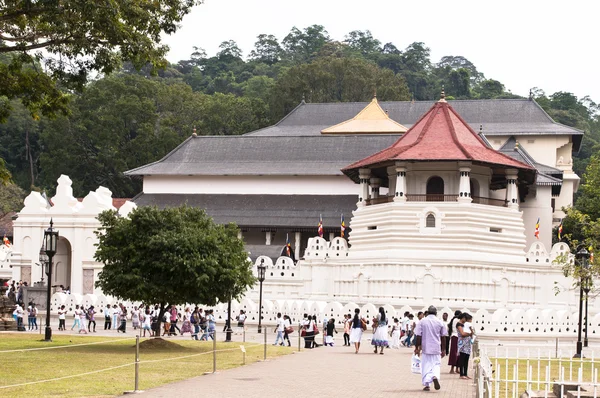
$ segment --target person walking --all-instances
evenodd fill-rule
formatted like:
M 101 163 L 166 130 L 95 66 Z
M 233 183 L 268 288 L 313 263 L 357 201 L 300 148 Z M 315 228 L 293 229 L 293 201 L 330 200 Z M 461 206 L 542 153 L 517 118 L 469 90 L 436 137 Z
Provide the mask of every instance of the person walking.
M 131 314 L 132 326 L 134 330 L 137 330 L 140 326 L 140 311 L 137 306 L 134 306 L 134 309 L 133 309 Z
M 237 316 L 236 318 L 237 320 L 237 330 L 236 334 L 243 334 L 245 325 L 245 322 L 247 317 L 244 310 L 240 310 L 240 312 Z
M 276 339 L 273 345 L 275 346 L 279 344 L 283 346 L 284 340 L 283 335 L 285 327 L 285 323 L 280 312 L 277 314 L 276 323 L 276 329 L 275 327 L 273 332 L 277 334 Z
M 190 307 L 186 307 L 184 312 L 182 325 L 181 330 L 182 337 L 184 333 L 190 333 L 191 336 L 192 334 L 192 326 L 191 322 L 192 314 Z
M 116 304 L 113 305 L 112 314 L 112 325 L 115 330 L 118 329 L 119 323 L 118 324 L 120 312 L 121 311 L 119 306 Z
M 421 372 L 423 388 L 424 391 L 430 391 L 430 385 L 433 383 L 435 389 L 440 390 L 440 372 L 441 360 L 445 355 L 445 341 L 447 334 L 447 328 L 445 324 L 437 318 L 437 310 L 435 306 L 430 306 L 427 312 L 427 316 L 420 320 L 415 329 L 416 340 L 414 354 L 421 357 Z
M 170 316 L 171 326 L 169 334 L 171 335 L 175 335 L 176 337 L 177 333 L 174 331 L 177 330 L 181 335 L 181 331 L 180 329 L 177 325 L 178 317 L 179 319 L 179 314 L 175 305 L 172 305 L 170 309 Z
M 96 328 L 95 313 L 94 306 L 90 306 L 87 312 L 88 318 L 87 316 L 88 322 L 88 327 L 87 327 L 90 332 L 92 332 L 92 323 L 93 325 L 93 332 L 96 332 Z
M 314 336 L 315 336 L 320 333 L 320 330 L 318 328 L 317 318 L 316 315 L 312 315 L 313 329 L 313 337 L 312 344 L 313 348 L 317 348 L 321 346 L 323 344 L 318 344 Z
M 146 308 L 144 316 L 142 323 L 143 336 L 141 337 L 145 337 L 146 333 L 147 330 L 149 334 L 149 337 L 152 337 L 152 330 L 151 326 L 152 322 L 152 318 L 150 314 L 150 309 Z
M 61 331 L 61 330 L 64 331 L 66 330 L 65 324 L 66 318 L 66 314 L 67 312 L 65 308 L 65 305 L 62 305 L 58 311 L 59 321 L 59 326 L 58 330 Z
M 470 355 L 472 350 L 472 340 L 473 333 L 470 327 L 466 328 L 465 324 L 471 322 L 472 316 L 467 313 L 463 313 L 460 320 L 457 324 L 458 340 L 458 353 L 459 351 L 458 367 L 460 375 L 460 379 L 466 379 L 464 380 L 472 379 L 467 374 Z
M 324 331 L 325 336 L 326 335 L 324 344 L 327 346 L 333 347 L 334 345 L 334 331 L 337 335 L 338 332 L 335 328 L 335 319 L 331 317 L 328 322 Z
M 376 317 L 376 322 L 377 326 L 374 334 L 370 343 L 375 347 L 374 352 L 376 355 L 378 352 L 378 348 L 380 348 L 380 354 L 383 355 L 384 348 L 389 346 L 388 339 L 388 324 L 386 315 L 383 307 L 379 307 L 379 311 Z
M 120 312 L 119 317 L 120 324 L 117 330 L 117 332 L 123 331 L 121 332 L 126 333 L 127 315 L 127 309 L 124 307 L 122 307 Z
M 36 306 L 34 302 L 30 305 L 32 306 L 31 313 L 30 311 L 32 318 L 32 328 L 35 327 L 35 330 L 38 330 L 37 319 L 38 311 Z
M 76 305 L 76 307 L 74 311 L 74 322 L 71 328 L 72 331 L 77 325 L 78 330 L 81 330 L 80 321 L 80 312 L 79 305 Z
M 82 306 L 81 306 L 79 314 L 79 318 L 80 320 L 79 325 L 79 329 L 78 333 L 80 333 L 83 331 L 84 334 L 88 334 L 88 330 L 86 326 L 86 321 L 88 318 L 87 310 Z
M 110 305 L 111 304 L 107 304 L 105 309 L 104 310 L 104 317 L 105 321 L 104 326 L 104 330 L 109 330 L 111 329 L 111 325 L 112 311 Z
M 450 349 L 448 355 L 448 364 L 451 368 L 449 373 L 452 374 L 456 373 L 455 370 L 458 371 L 458 336 L 457 325 L 462 317 L 461 311 L 456 309 L 454 316 L 451 320 L 448 325 L 448 330 L 450 338 Z
M 312 349 L 313 347 L 314 333 L 314 325 L 312 319 L 312 317 L 307 315 L 308 314 L 304 314 L 303 327 L 303 332 L 305 344 L 305 349 Z
M 401 328 L 398 318 L 394 318 L 393 321 L 391 333 L 391 348 L 395 349 L 399 349 L 400 347 L 400 340 L 401 332 L 400 328 Z
M 350 339 L 350 343 L 353 343 L 355 347 L 355 354 L 358 354 L 360 348 L 361 340 L 363 332 L 367 327 L 365 319 L 360 317 L 360 308 L 355 308 L 355 314 L 352 320 L 351 326 Z
M 344 346 L 350 346 L 350 322 L 351 318 L 350 314 L 345 314 L 344 317 L 344 324 L 343 322 L 344 330 L 344 335 L 343 333 L 344 341 Z
M 293 329 L 290 317 L 288 315 L 284 315 L 283 317 L 284 321 L 284 341 L 287 341 L 288 345 L 288 347 L 292 345 L 289 338 L 289 334 L 293 333 Z

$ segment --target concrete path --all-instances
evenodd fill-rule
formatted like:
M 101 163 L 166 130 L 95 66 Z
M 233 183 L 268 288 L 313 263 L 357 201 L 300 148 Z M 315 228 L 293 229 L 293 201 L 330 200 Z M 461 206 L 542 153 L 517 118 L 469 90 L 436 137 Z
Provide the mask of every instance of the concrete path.
M 476 395 L 472 380 L 459 380 L 458 375 L 447 374 L 450 367 L 442 366 L 441 391 L 422 392 L 421 377 L 410 372 L 411 349 L 386 350 L 384 355 L 374 355 L 368 341 L 363 340 L 363 346 L 359 354 L 354 354 L 354 348 L 341 346 L 333 347 L 322 347 L 281 357 L 271 360 L 195 378 L 167 385 L 147 391 L 141 395 L 148 397 L 197 396 L 199 392 L 212 398 L 227 398 L 239 396 L 246 398 L 274 398 L 303 396 L 310 397 L 320 396 L 335 397 L 384 397 L 391 396 L 409 397 L 472 398 Z M 448 363 L 443 359 L 443 364 Z

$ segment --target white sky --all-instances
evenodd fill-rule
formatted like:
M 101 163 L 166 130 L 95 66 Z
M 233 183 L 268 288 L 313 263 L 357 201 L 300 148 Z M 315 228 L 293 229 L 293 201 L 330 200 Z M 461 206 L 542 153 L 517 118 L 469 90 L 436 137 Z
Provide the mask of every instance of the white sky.
M 542 88 L 548 94 L 558 91 L 569 91 L 580 97 L 590 95 L 595 102 L 600 102 L 600 81 L 598 77 L 600 25 L 598 21 L 600 2 L 596 0 L 545 1 L 531 0 L 514 1 L 464 0 L 445 1 L 435 0 L 373 0 L 369 1 L 341 0 L 205 0 L 205 4 L 197 6 L 183 21 L 181 29 L 174 35 L 164 38 L 171 49 L 168 57 L 171 62 L 189 58 L 193 46 L 204 48 L 209 56 L 215 55 L 222 41 L 232 39 L 236 41 L 246 57 L 251 50 L 258 34 L 273 34 L 281 41 L 294 25 L 301 29 L 313 24 L 323 25 L 334 40 L 342 40 L 347 33 L 353 30 L 368 30 L 383 43 L 392 42 L 401 50 L 414 41 L 424 42 L 431 50 L 431 60 L 436 63 L 444 55 L 465 56 L 488 78 L 499 80 L 514 93 L 525 96 L 532 87 Z

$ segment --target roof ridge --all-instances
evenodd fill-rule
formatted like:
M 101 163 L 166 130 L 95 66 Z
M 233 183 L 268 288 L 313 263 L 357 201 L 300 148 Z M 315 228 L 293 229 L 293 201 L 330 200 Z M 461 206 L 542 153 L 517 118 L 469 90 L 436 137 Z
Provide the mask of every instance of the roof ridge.
M 454 110 L 447 102 L 443 102 L 441 105 L 442 110 L 444 113 L 445 118 L 450 130 L 451 135 L 455 143 L 459 148 L 465 157 L 472 160 L 472 157 L 468 151 L 464 147 L 457 137 L 455 128 L 450 116 L 450 109 Z M 465 125 L 470 129 L 466 123 L 459 118 L 459 121 Z
M 151 166 L 162 162 L 169 158 L 172 155 L 185 144 L 189 141 L 195 136 L 191 135 L 187 138 L 162 158 L 154 162 L 140 166 L 130 170 L 123 172 L 123 174 L 128 175 L 128 174 L 133 172 L 138 171 Z

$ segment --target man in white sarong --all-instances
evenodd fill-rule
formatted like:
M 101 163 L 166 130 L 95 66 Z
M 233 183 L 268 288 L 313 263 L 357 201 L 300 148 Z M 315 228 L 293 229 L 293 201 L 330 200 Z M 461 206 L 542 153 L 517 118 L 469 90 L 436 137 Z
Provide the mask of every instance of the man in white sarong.
M 436 390 L 440 390 L 440 372 L 441 360 L 445 355 L 445 342 L 448 332 L 445 324 L 437 318 L 437 310 L 434 306 L 430 306 L 427 312 L 428 315 L 421 320 L 416 327 L 415 332 L 416 337 L 415 354 L 421 356 L 421 370 L 423 389 L 425 391 L 430 391 L 430 385 L 433 384 Z

